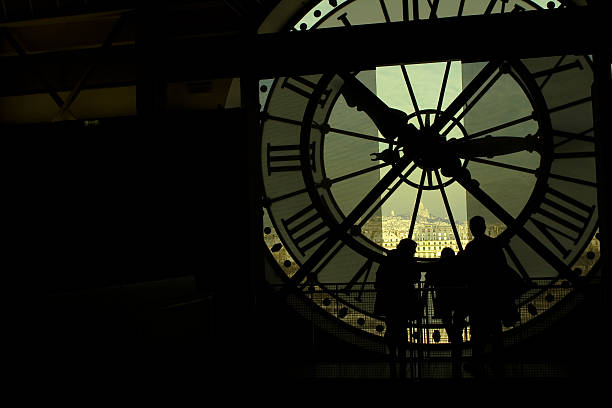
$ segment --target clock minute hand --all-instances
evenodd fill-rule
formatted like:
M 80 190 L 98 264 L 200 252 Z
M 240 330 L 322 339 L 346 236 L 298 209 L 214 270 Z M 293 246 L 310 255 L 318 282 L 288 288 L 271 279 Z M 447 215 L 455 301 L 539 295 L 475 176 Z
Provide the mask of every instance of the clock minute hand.
M 364 111 L 372 120 L 382 135 L 387 139 L 392 141 L 401 136 L 405 136 L 409 133 L 414 132 L 407 122 L 408 117 L 406 113 L 400 110 L 389 107 L 375 94 L 371 90 L 352 75 L 348 73 L 340 73 L 339 75 L 344 81 L 344 85 L 341 91 L 349 107 L 355 107 L 359 110 Z
M 533 152 L 537 146 L 537 137 L 532 135 L 524 137 L 510 137 L 502 136 L 494 137 L 490 135 L 483 138 L 477 139 L 451 139 L 446 145 L 448 149 L 460 157 L 468 159 L 474 157 L 491 157 L 510 154 L 523 151 Z

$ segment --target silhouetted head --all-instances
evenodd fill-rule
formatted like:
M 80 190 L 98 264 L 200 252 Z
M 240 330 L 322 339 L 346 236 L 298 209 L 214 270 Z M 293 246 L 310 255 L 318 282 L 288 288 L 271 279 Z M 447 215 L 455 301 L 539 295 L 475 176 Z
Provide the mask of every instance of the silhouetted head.
M 412 256 L 415 254 L 416 250 L 417 244 L 414 240 L 406 238 L 405 238 L 401 240 L 397 246 L 397 251 L 398 249 L 401 253 L 406 254 Z
M 483 236 L 485 234 L 486 228 L 486 224 L 484 218 L 481 216 L 475 216 L 470 219 L 469 227 L 472 234 L 475 237 Z
M 445 258 L 454 256 L 455 254 L 454 250 L 453 249 L 449 247 L 446 247 L 442 249 L 441 254 L 441 258 Z

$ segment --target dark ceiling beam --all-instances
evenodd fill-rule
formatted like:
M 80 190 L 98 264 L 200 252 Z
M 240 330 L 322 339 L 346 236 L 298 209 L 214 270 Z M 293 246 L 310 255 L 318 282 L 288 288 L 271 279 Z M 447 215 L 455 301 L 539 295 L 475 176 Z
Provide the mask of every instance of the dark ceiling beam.
M 135 7 L 139 0 L 76 0 L 68 1 L 46 0 L 2 0 L 0 7 L 0 23 L 6 23 L 25 22 L 45 18 L 50 18 L 74 16 L 78 16 L 86 14 L 114 11 Z
M 167 82 L 180 82 L 219 78 L 233 78 L 247 75 L 260 78 L 291 75 L 303 75 L 330 71 L 371 69 L 377 66 L 456 60 L 482 61 L 497 57 L 516 58 L 571 54 L 590 54 L 601 51 L 602 44 L 609 48 L 606 31 L 607 23 L 600 14 L 591 12 L 588 6 L 578 8 L 535 11 L 485 16 L 469 16 L 402 23 L 379 24 L 266 34 L 186 38 L 172 38 L 158 47 L 153 62 L 164 66 Z M 134 84 L 137 77 L 136 53 L 133 45 L 117 45 L 109 49 L 106 57 L 89 81 L 87 88 Z M 73 67 L 84 66 L 91 56 L 91 49 L 38 54 L 29 57 L 30 61 L 39 65 L 56 91 L 69 89 L 79 77 L 71 78 Z M 0 94 L 5 95 L 26 94 L 45 90 L 41 83 L 24 78 L 19 56 L 0 58 L 4 75 L 0 79 Z M 75 69 L 79 76 L 84 71 Z
M 152 3 L 147 7 L 142 7 L 138 9 L 136 16 L 137 25 L 135 46 L 137 74 L 136 93 L 136 105 L 139 117 L 153 119 L 164 113 L 167 103 L 167 80 L 165 72 L 165 64 L 157 49 L 165 49 L 168 36 L 167 28 L 164 23 L 164 17 L 168 11 L 167 4 Z
M 228 37 L 213 39 L 195 39 L 174 44 L 169 55 L 174 67 L 179 67 L 211 77 L 226 76 L 238 76 L 245 72 L 263 78 L 278 76 L 310 74 L 338 70 L 362 70 L 387 65 L 458 60 L 482 61 L 497 57 L 506 58 L 522 58 L 569 54 L 591 54 L 604 44 L 609 47 L 606 20 L 586 7 L 579 8 L 534 11 L 485 16 L 469 16 L 403 23 L 377 24 L 283 33 L 263 34 L 250 37 Z
M 96 68 L 100 60 L 104 59 L 106 51 L 111 47 L 117 35 L 121 30 L 125 21 L 126 15 L 123 15 L 115 24 L 103 43 L 96 51 L 96 57 L 83 73 L 72 89 L 70 93 L 56 115 L 56 118 L 61 119 L 65 113 L 69 108 L 82 90 L 83 86 L 90 77 Z
M 27 55 L 27 65 L 23 58 L 15 57 L 0 58 L 0 66 L 3 74 L 0 78 L 0 96 L 8 96 L 46 93 L 49 87 L 58 92 L 69 91 L 73 90 L 75 85 L 97 56 L 99 49 L 92 48 L 78 51 L 70 51 Z M 91 89 L 135 85 L 137 76 L 135 49 L 135 45 L 119 45 L 107 50 L 105 58 L 97 63 L 95 71 L 90 74 L 87 81 L 81 89 Z M 42 74 L 37 76 L 36 71 Z M 44 77 L 42 82 L 40 75 Z
M 165 2 L 174 10 L 187 10 L 210 9 L 224 7 L 227 0 L 140 0 L 72 0 L 68 1 L 62 0 L 1 0 L 0 5 L 0 24 L 4 23 L 35 22 L 40 19 L 48 19 L 68 17 L 77 17 L 95 13 L 104 13 L 128 9 L 145 8 L 152 4 Z M 266 11 L 270 9 L 279 1 L 267 0 L 265 5 Z M 251 4 L 254 0 L 231 0 L 235 3 Z
M 26 66 L 26 68 L 44 88 L 45 92 L 48 93 L 59 108 L 63 108 L 65 103 L 63 99 L 47 80 L 43 72 L 41 72 L 36 64 L 29 64 L 28 55 L 21 46 L 10 33 L 9 31 L 1 27 L 0 28 L 0 36 L 4 37 L 11 45 L 20 58 L 22 63 Z M 69 111 L 67 107 L 65 111 Z

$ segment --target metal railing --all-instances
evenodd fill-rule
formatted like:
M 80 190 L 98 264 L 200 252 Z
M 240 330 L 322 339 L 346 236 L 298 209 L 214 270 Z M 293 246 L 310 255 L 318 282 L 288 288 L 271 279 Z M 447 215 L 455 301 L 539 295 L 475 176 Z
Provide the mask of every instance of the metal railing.
M 302 289 L 303 296 L 309 300 L 311 304 L 348 325 L 376 336 L 384 336 L 384 321 L 373 314 L 376 292 L 372 283 L 366 283 L 346 290 L 346 284 L 332 283 L 306 286 Z M 569 283 L 549 278 L 534 279 L 532 283 L 516 300 L 516 307 L 521 317 L 511 327 L 504 327 L 504 331 L 510 331 L 528 323 L 558 305 L 573 289 Z M 443 289 L 447 291 L 462 290 L 462 288 L 434 288 L 421 281 L 416 285 L 423 303 L 423 313 L 421 318 L 411 322 L 411 327 L 423 330 L 420 336 L 424 344 L 441 344 L 448 343 L 448 338 L 444 332 L 444 323 L 436 311 L 434 299 L 438 289 Z M 464 341 L 469 341 L 469 317 L 467 317 L 464 333 Z M 411 339 L 417 342 L 417 335 L 412 335 Z
M 302 287 L 300 295 L 295 297 L 292 305 L 314 325 L 353 344 L 376 351 L 382 355 L 387 352 L 384 343 L 385 325 L 384 320 L 374 315 L 373 311 L 376 294 L 372 283 L 359 284 L 347 290 L 344 284 L 326 283 Z M 438 288 L 432 287 L 421 281 L 417 286 L 423 301 L 423 314 L 421 318 L 411 322 L 408 328 L 408 351 L 412 376 L 442 378 L 451 376 L 451 347 L 444 323 L 435 310 L 434 297 Z M 532 284 L 517 298 L 516 305 L 520 318 L 513 326 L 502 328 L 505 347 L 516 344 L 552 325 L 551 316 L 561 316 L 573 308 L 576 301 L 575 296 L 568 296 L 574 289 L 568 282 L 551 278 L 533 279 Z M 524 376 L 527 370 L 532 370 L 532 375 L 560 376 L 563 369 L 546 362 L 523 362 L 506 369 Z M 463 329 L 462 358 L 469 358 L 471 354 L 470 337 L 470 324 L 468 315 Z M 332 368 L 326 367 L 321 375 L 343 371 L 347 373 L 355 373 L 355 365 L 352 369 L 345 363 L 330 363 Z M 375 369 L 369 366 L 370 373 L 365 375 L 373 376 L 372 371 L 376 372 L 375 376 L 386 375 L 387 371 L 383 363 Z M 313 343 L 317 343 L 317 337 L 313 335 Z M 318 364 L 320 369 L 326 365 Z

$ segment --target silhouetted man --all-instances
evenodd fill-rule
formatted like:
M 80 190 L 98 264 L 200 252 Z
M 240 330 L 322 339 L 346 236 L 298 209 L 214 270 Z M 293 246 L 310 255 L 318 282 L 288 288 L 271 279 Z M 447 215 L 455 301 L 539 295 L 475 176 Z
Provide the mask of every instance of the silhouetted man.
M 463 339 L 462 334 L 466 324 L 465 320 L 467 315 L 465 285 L 466 279 L 461 262 L 463 257 L 456 256 L 452 248 L 447 247 L 442 250 L 440 260 L 433 265 L 426 275 L 426 282 L 434 289 L 433 296 L 434 317 L 441 319 L 448 337 L 451 347 L 452 373 L 455 378 L 461 377 L 461 364 Z
M 375 308 L 375 313 L 384 317 L 386 325 L 385 339 L 389 349 L 389 358 L 391 377 L 397 377 L 396 366 L 399 362 L 399 377 L 404 378 L 406 374 L 406 352 L 408 339 L 407 332 L 409 321 L 419 318 L 423 312 L 418 291 L 415 287 L 415 283 L 419 282 L 421 273 L 414 259 L 417 243 L 410 239 L 402 239 L 395 250 L 390 251 L 386 259 L 377 272 L 375 286 L 377 293 Z
M 502 328 L 498 288 L 501 279 L 501 275 L 507 268 L 505 256 L 502 249 L 493 238 L 485 235 L 486 227 L 484 217 L 476 216 L 470 219 L 470 230 L 474 238 L 465 247 L 466 265 L 470 277 L 468 283 L 469 315 L 472 350 L 472 364 L 471 369 L 476 377 L 484 376 L 485 372 L 485 349 L 488 343 L 492 347 L 491 353 L 493 358 L 493 369 L 496 375 L 501 375 L 498 357 L 502 347 L 501 340 Z

